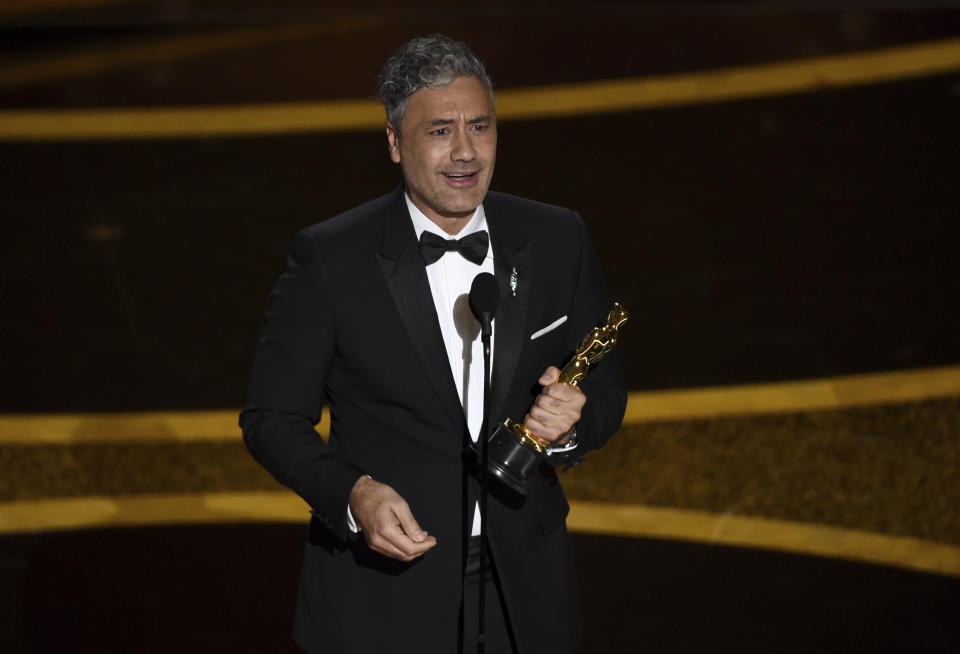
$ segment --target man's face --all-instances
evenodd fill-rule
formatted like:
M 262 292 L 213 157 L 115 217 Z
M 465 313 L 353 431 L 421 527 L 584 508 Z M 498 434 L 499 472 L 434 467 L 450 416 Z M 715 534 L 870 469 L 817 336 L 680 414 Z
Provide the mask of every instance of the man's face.
M 413 203 L 428 217 L 449 233 L 457 233 L 484 198 L 491 180 L 495 163 L 497 135 L 494 111 L 487 89 L 475 76 L 457 78 L 445 87 L 420 89 L 410 96 L 399 135 L 392 125 L 387 124 L 387 135 L 391 159 L 402 166 L 407 191 Z

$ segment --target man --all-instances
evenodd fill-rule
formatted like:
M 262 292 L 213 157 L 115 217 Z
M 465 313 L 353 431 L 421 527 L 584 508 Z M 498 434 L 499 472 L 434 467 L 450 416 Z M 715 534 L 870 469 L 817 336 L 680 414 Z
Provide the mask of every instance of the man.
M 620 426 L 626 397 L 615 356 L 602 360 L 578 389 L 554 382 L 578 342 L 608 311 L 599 268 L 580 217 L 571 211 L 488 191 L 495 163 L 497 132 L 491 84 L 481 64 L 465 45 L 438 36 L 410 41 L 388 61 L 380 79 L 389 155 L 402 168 L 403 185 L 393 192 L 300 232 L 293 242 L 285 271 L 276 284 L 255 357 L 241 426 L 253 457 L 311 505 L 313 519 L 303 562 L 294 637 L 309 652 L 472 652 L 476 583 L 487 583 L 487 652 L 570 652 L 580 637 L 579 601 L 565 519 L 568 507 L 553 467 L 546 463 L 533 473 L 533 494 L 525 498 L 493 482 L 488 507 L 488 543 L 496 576 L 480 579 L 476 570 L 480 528 L 476 467 L 467 447 L 478 438 L 482 416 L 483 363 L 477 325 L 464 302 L 473 277 L 484 270 L 495 274 L 502 293 L 494 320 L 491 424 L 522 415 L 527 427 L 551 444 L 550 464 L 566 463 L 601 445 Z M 313 431 L 325 403 L 332 414 L 328 444 Z M 446 251 L 447 239 L 462 239 L 463 249 Z

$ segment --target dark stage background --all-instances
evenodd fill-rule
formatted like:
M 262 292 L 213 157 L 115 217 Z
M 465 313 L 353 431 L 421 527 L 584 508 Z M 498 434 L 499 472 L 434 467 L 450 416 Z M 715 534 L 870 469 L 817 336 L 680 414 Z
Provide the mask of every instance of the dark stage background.
M 380 63 L 410 36 L 440 31 L 469 42 L 486 62 L 498 90 L 634 78 L 686 79 L 700 73 L 786 61 L 806 62 L 942 42 L 923 73 L 895 74 L 879 69 L 855 83 L 830 82 L 786 93 L 759 90 L 745 97 L 501 121 L 494 188 L 577 209 L 586 219 L 611 291 L 635 316 L 619 349 L 632 392 L 779 382 L 960 365 L 960 233 L 957 204 L 960 98 L 960 10 L 945 3 L 852 3 L 842 10 L 824 3 L 490 2 L 482 6 L 373 2 L 360 6 L 302 0 L 14 0 L 0 5 L 0 281 L 3 291 L 0 412 L 9 417 L 239 408 L 268 295 L 296 231 L 391 190 L 400 181 L 379 128 L 283 133 L 104 136 L 121 109 L 231 107 L 370 98 Z M 570 476 L 571 498 L 795 521 L 960 546 L 960 405 L 955 391 L 867 410 L 795 411 L 779 418 L 730 420 L 690 417 L 654 424 L 627 423 L 606 457 Z M 575 537 L 588 630 L 582 652 L 632 651 L 841 652 L 960 651 L 958 572 L 936 574 L 883 565 L 679 540 L 578 533 Z M 0 652 L 290 652 L 288 640 L 303 527 L 270 523 L 49 530 L 9 529 L 0 518 Z M 42 442 L 0 425 L 0 517 L 38 500 L 277 489 L 236 443 L 155 443 L 131 431 L 128 440 Z M 11 126 L 80 108 L 105 130 L 40 138 Z

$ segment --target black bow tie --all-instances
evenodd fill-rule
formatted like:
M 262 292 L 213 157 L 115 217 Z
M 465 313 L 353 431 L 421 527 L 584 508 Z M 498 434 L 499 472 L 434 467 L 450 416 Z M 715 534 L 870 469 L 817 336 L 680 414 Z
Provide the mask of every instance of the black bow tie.
M 467 260 L 477 265 L 481 264 L 486 256 L 489 244 L 489 239 L 487 231 L 479 231 L 459 239 L 447 239 L 428 231 L 423 231 L 420 238 L 419 244 L 422 255 L 427 265 L 437 262 L 447 251 L 457 251 Z

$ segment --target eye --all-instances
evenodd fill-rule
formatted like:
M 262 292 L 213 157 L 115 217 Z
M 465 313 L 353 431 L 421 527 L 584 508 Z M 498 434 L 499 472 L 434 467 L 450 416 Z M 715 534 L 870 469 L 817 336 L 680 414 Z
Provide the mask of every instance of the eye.
M 489 127 L 487 124 L 482 124 L 478 123 L 471 126 L 473 127 L 473 131 L 478 132 L 482 132 L 487 131 Z
M 442 127 L 437 129 L 430 132 L 431 135 L 438 136 L 444 136 L 448 134 L 449 133 L 449 129 L 445 127 Z

